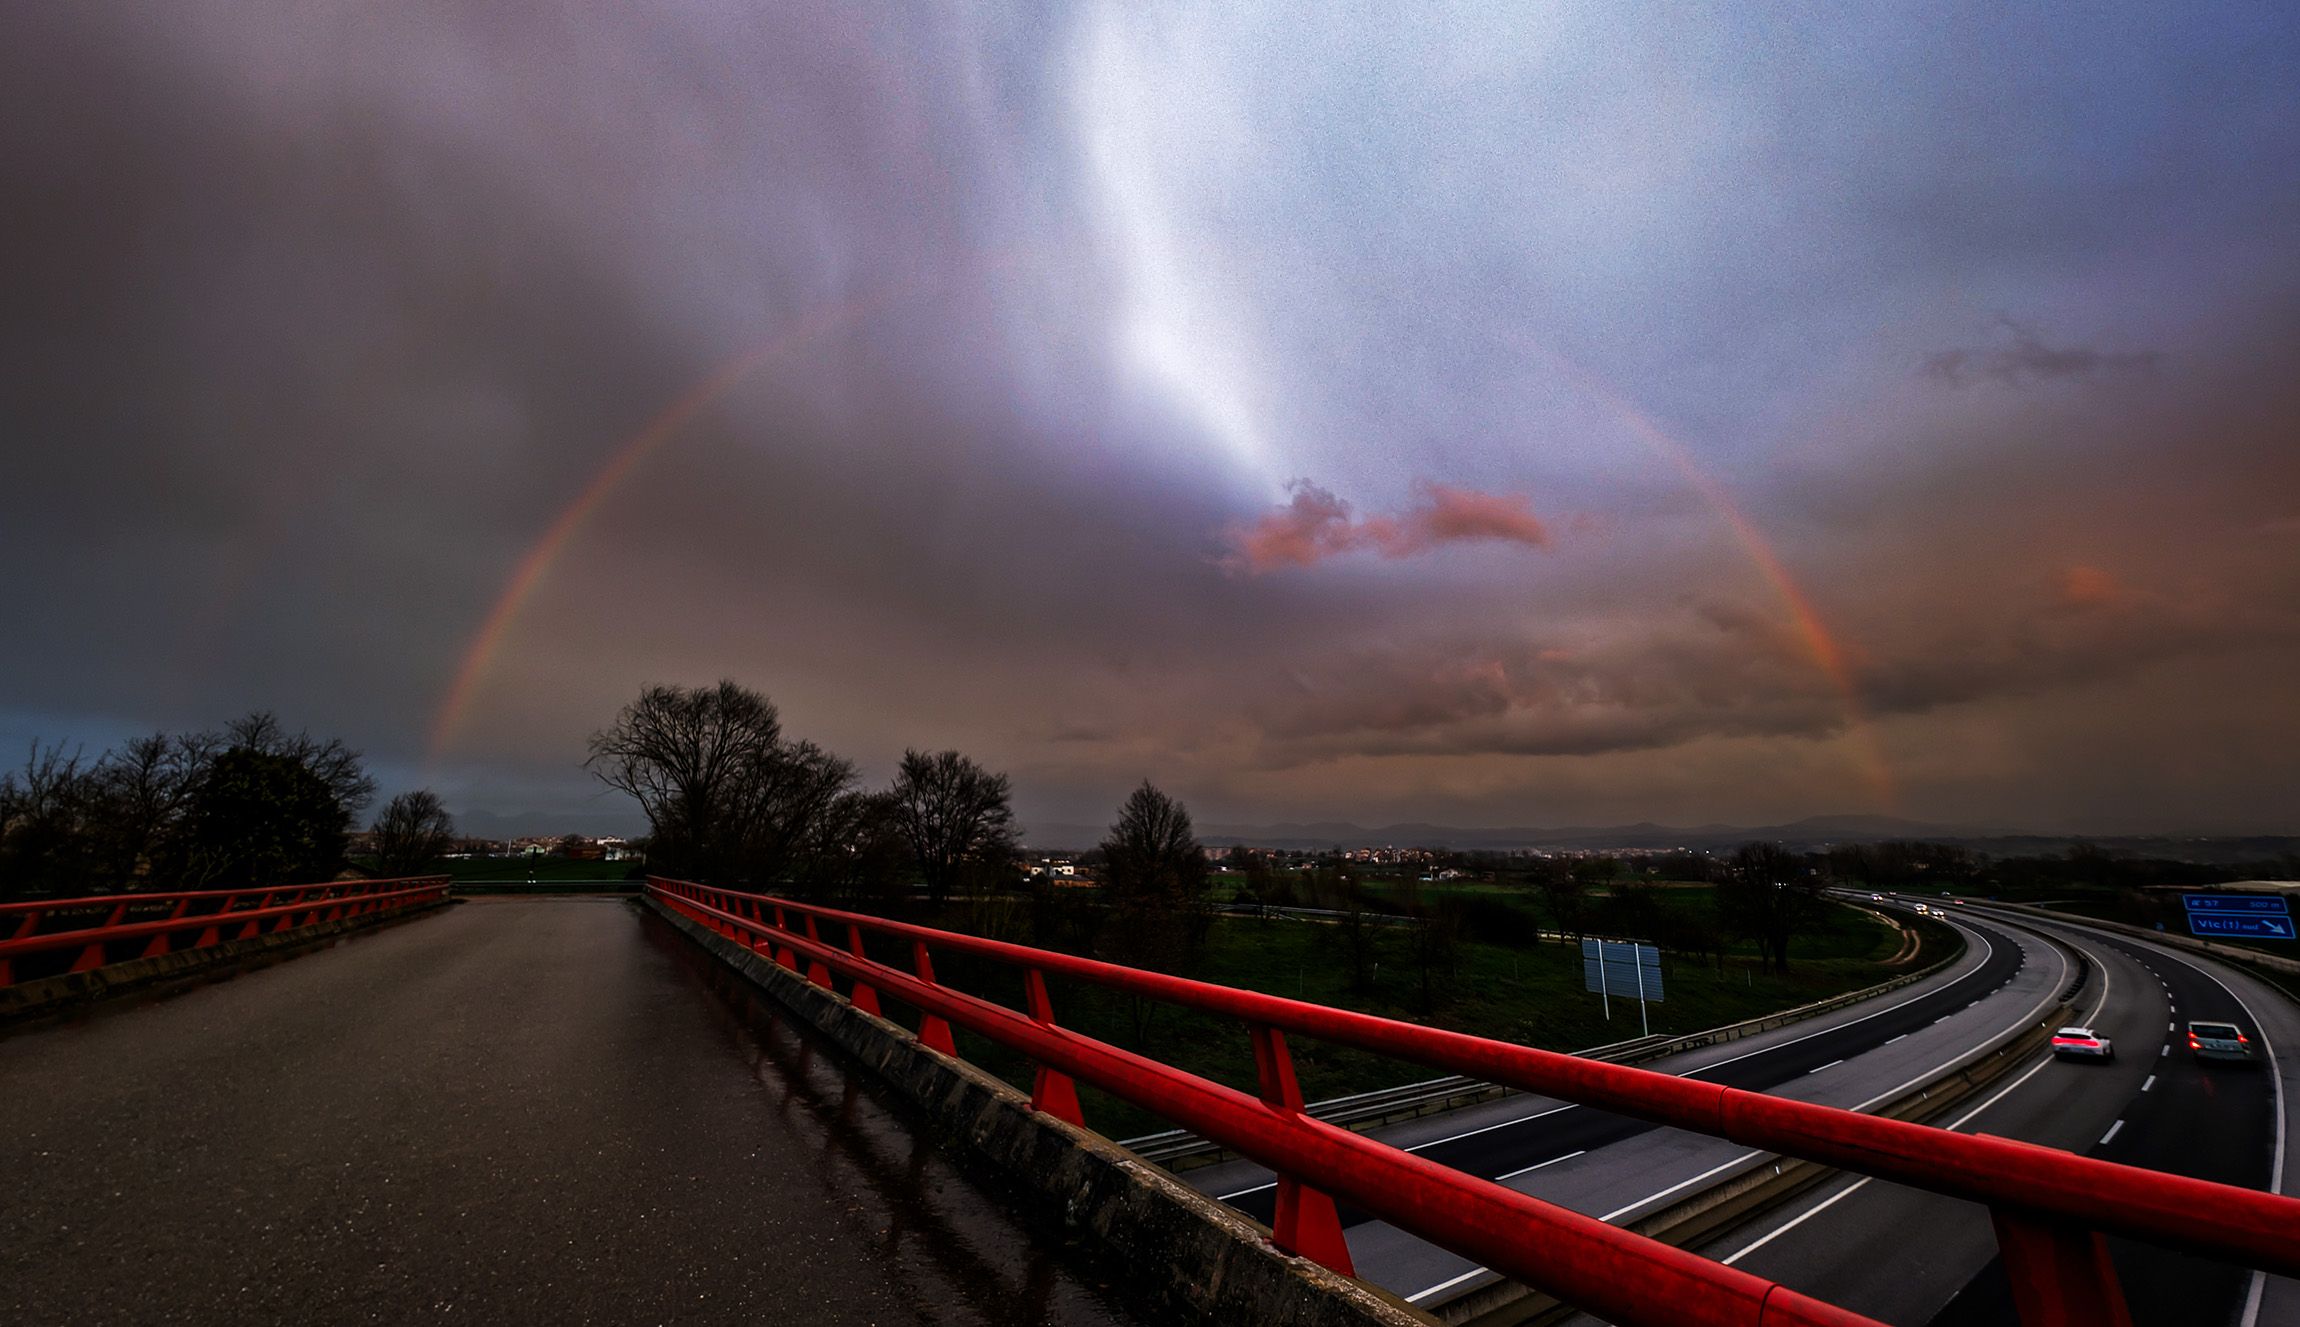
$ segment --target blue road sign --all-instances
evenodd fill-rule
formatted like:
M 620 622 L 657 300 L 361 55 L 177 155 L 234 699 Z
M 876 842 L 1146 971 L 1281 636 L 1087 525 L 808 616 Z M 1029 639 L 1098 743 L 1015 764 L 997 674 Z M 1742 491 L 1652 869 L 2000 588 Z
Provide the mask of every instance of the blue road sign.
M 1650 1002 L 1663 1002 L 1664 992 L 1659 950 L 1652 945 L 1585 938 L 1582 942 L 1586 991 L 1614 997 L 1635 998 Z
M 2275 939 L 2288 941 L 2296 938 L 2293 918 L 2262 916 L 2224 916 L 2205 913 L 2191 913 L 2188 918 L 2192 934 L 2202 937 Z
M 2203 937 L 2269 939 L 2290 941 L 2296 939 L 2296 928 L 2286 898 L 2280 894 L 2185 894 L 2183 901 L 2192 935 Z
M 2191 913 L 2290 915 L 2287 898 L 2281 894 L 2203 894 L 2191 893 L 2183 895 L 2184 908 Z

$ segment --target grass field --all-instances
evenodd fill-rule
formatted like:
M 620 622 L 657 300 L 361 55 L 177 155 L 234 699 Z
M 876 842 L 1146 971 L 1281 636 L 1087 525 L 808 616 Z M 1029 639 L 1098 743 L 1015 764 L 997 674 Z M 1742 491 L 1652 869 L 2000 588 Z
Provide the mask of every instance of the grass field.
M 1352 988 L 1343 929 L 1335 924 L 1284 919 L 1222 918 L 1215 921 L 1194 978 L 1557 1050 L 1581 1049 L 1640 1036 L 1636 1001 L 1615 999 L 1607 1022 L 1598 995 L 1585 992 L 1578 945 L 1508 946 L 1464 936 L 1440 1001 L 1426 1007 L 1410 934 L 1401 929 L 1369 928 L 1373 959 L 1365 988 Z M 1791 973 L 1759 974 L 1753 948 L 1729 950 L 1721 969 L 1695 959 L 1664 957 L 1665 1001 L 1647 1006 L 1653 1033 L 1684 1033 L 1719 1026 L 1870 985 L 1905 971 L 1882 965 L 1900 946 L 1899 932 L 1854 909 L 1831 906 L 1817 930 L 1793 949 Z M 1250 1042 L 1243 1027 L 1161 1006 L 1142 1017 L 1128 998 L 1057 980 L 1049 984 L 1057 1022 L 1247 1091 L 1254 1087 Z M 1299 1041 L 1292 1047 L 1305 1094 L 1313 1100 L 1435 1077 L 1433 1070 L 1338 1047 Z M 1021 974 L 996 966 L 937 956 L 938 975 L 950 983 L 1019 1008 L 1022 1002 Z M 1081 1090 L 1090 1124 L 1116 1137 L 1151 1132 L 1167 1125 L 1139 1109 L 1089 1090 Z M 961 1052 L 1019 1086 L 1028 1087 L 1031 1068 L 1022 1058 L 961 1031 Z M 1670 906 L 1707 907 L 1697 887 L 1683 892 Z
M 532 858 L 476 858 L 447 860 L 441 867 L 454 881 L 484 882 L 565 881 L 620 881 L 629 877 L 636 863 L 624 861 L 582 861 L 556 857 Z

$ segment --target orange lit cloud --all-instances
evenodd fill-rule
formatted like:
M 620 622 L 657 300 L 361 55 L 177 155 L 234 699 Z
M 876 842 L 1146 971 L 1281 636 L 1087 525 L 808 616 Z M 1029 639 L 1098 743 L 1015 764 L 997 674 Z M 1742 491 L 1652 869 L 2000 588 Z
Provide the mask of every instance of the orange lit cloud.
M 2131 591 L 2109 572 L 2095 566 L 2079 564 L 2064 569 L 2057 579 L 2057 589 L 2062 605 L 2073 608 L 2118 608 L 2128 604 L 2133 596 Z
M 1290 500 L 1252 523 L 1228 531 L 1230 551 L 1223 565 L 1253 575 L 1289 566 L 1309 566 L 1341 554 L 1369 549 L 1388 559 L 1411 557 L 1448 544 L 1497 540 L 1536 549 L 1548 547 L 1553 540 L 1546 524 L 1533 512 L 1529 498 L 1520 494 L 1493 494 L 1427 481 L 1416 484 L 1418 503 L 1402 512 L 1355 517 L 1348 503 L 1306 479 L 1292 484 Z

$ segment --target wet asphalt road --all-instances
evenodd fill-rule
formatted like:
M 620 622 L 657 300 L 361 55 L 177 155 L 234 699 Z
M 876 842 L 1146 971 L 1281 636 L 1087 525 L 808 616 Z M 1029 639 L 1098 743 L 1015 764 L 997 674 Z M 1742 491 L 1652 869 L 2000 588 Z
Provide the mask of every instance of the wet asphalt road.
M 474 1321 L 484 1323 L 1122 1324 L 1131 1321 L 905 1129 L 899 1120 L 665 927 L 617 900 L 484 900 L 168 999 L 0 1037 L 0 1320 L 12 1324 Z

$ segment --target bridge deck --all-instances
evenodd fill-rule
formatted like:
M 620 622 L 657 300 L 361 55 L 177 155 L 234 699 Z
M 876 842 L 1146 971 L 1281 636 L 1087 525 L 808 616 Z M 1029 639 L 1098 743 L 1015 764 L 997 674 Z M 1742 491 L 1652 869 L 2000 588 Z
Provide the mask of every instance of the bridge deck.
M 0 1321 L 22 1324 L 450 1319 L 489 1322 L 1121 1323 L 1126 1320 L 807 1044 L 773 1025 L 662 925 L 616 900 L 486 900 L 178 997 L 0 1038 Z

